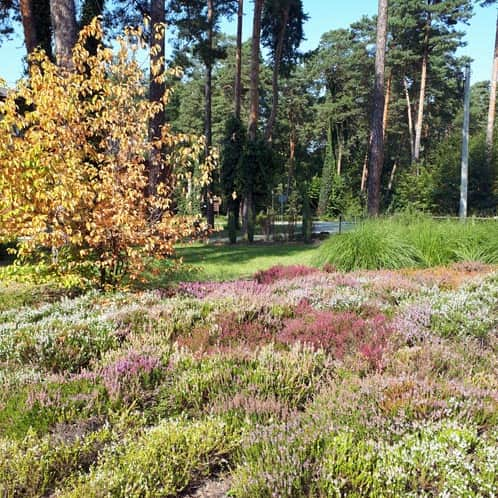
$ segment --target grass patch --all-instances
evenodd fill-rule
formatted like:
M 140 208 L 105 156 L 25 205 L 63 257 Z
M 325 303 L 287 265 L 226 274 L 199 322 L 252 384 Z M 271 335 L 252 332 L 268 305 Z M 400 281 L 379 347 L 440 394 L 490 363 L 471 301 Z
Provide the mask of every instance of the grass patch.
M 177 248 L 177 257 L 182 259 L 187 268 L 173 270 L 168 262 L 166 266 L 156 265 L 156 276 L 150 275 L 150 286 L 160 286 L 172 281 L 189 281 L 210 280 L 219 281 L 250 277 L 258 271 L 265 270 L 278 264 L 287 265 L 310 265 L 318 247 L 298 243 L 276 244 L 251 244 L 221 245 L 196 243 L 189 245 L 184 245 Z
M 362 269 L 374 270 L 383 269 L 416 268 L 426 268 L 436 266 L 442 266 L 461 261 L 469 261 L 493 264 L 498 263 L 498 221 L 479 221 L 469 220 L 464 224 L 458 221 L 439 221 L 420 216 L 400 216 L 387 219 L 368 220 L 359 225 L 353 232 L 330 238 L 321 245 L 313 262 L 317 266 L 331 264 L 339 269 L 347 271 Z

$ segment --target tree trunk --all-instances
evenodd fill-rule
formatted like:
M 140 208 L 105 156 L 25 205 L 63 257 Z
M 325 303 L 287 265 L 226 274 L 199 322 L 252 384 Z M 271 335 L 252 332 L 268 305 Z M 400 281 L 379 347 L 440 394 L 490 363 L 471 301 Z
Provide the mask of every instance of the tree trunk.
M 417 120 L 415 130 L 414 158 L 415 162 L 418 162 L 420 158 L 421 138 L 423 121 L 425 97 L 427 77 L 427 72 L 429 53 L 429 33 L 431 25 L 430 13 L 426 26 L 426 30 L 424 39 L 424 43 L 421 72 L 420 89 Z
M 162 129 L 165 123 L 164 107 L 162 102 L 165 91 L 165 83 L 162 78 L 165 68 L 165 13 L 164 0 L 152 0 L 151 5 L 151 30 L 152 34 L 150 44 L 150 67 L 149 98 L 150 102 L 158 104 L 157 112 L 149 121 L 149 140 L 153 142 L 161 137 Z M 171 172 L 162 165 L 161 146 L 155 148 L 149 159 L 148 170 L 148 195 L 155 195 L 157 191 L 157 186 L 160 181 L 167 183 Z
M 492 164 L 493 154 L 493 143 L 494 127 L 496 103 L 496 95 L 498 75 L 498 15 L 497 17 L 495 40 L 494 56 L 492 74 L 490 85 L 490 91 L 487 126 L 486 139 L 487 162 L 490 168 Z
M 262 14 L 263 0 L 255 0 L 253 22 L 253 32 L 251 46 L 251 58 L 250 81 L 250 108 L 248 128 L 248 138 L 251 142 L 256 140 L 259 115 L 259 79 L 260 57 L 261 18 Z
M 296 135 L 296 131 L 294 126 L 291 121 L 291 129 L 289 137 L 289 164 L 288 173 L 287 190 L 286 194 L 289 199 L 293 177 L 294 179 L 295 167 L 295 158 L 296 140 L 297 142 Z
M 342 168 L 343 148 L 343 143 L 338 133 L 337 142 L 338 142 L 337 147 L 338 145 L 337 159 L 336 172 L 338 176 L 340 176 L 342 172 Z
M 205 96 L 205 156 L 208 157 L 212 147 L 212 63 L 213 41 L 213 21 L 214 11 L 213 0 L 207 0 L 208 9 L 207 20 L 208 25 L 207 36 L 208 53 L 206 63 Z M 212 189 L 212 181 L 205 188 L 206 193 L 205 197 L 206 205 L 206 220 L 210 228 L 214 228 L 214 211 Z
M 273 66 L 272 83 L 272 106 L 265 133 L 265 139 L 268 143 L 272 143 L 272 138 L 278 107 L 278 94 L 279 90 L 278 83 L 284 43 L 290 8 L 290 4 L 287 4 L 283 12 L 281 24 L 279 32 L 275 54 L 275 58 Z
M 365 192 L 368 175 L 368 150 L 367 148 L 367 152 L 365 154 L 363 166 L 362 171 L 361 183 L 361 187 L 360 188 L 361 192 Z M 370 139 L 368 148 L 371 146 L 370 145 Z
M 58 65 L 67 69 L 72 69 L 72 50 L 76 42 L 77 38 L 76 10 L 74 0 L 50 0 L 50 6 L 55 43 L 55 49 L 56 61 Z
M 368 203 L 367 201 L 368 212 L 370 216 L 378 216 L 380 207 L 380 184 L 384 155 L 383 126 L 383 114 L 385 98 L 384 95 L 384 79 L 387 32 L 388 8 L 388 0 L 379 0 L 378 7 L 377 35 L 376 46 L 375 75 L 374 107 L 372 118 L 372 137 L 370 147 L 368 175 Z
M 388 121 L 389 113 L 389 109 L 391 94 L 392 77 L 392 73 L 389 71 L 389 76 L 387 81 L 385 99 L 383 114 L 383 122 L 382 126 L 383 130 L 383 140 L 385 141 L 387 130 Z
M 260 50 L 261 24 L 263 0 L 255 0 L 253 20 L 253 31 L 251 45 L 250 93 L 250 108 L 248 128 L 248 140 L 254 144 L 257 137 L 257 131 L 259 116 L 259 84 Z M 243 230 L 246 235 L 249 242 L 253 242 L 254 229 L 253 179 L 249 177 L 249 185 L 246 185 L 246 189 L 244 201 L 243 220 Z
M 20 0 L 20 10 L 23 28 L 26 49 L 28 55 L 32 53 L 37 47 L 39 43 L 34 22 L 32 0 Z
M 388 186 L 388 190 L 391 191 L 393 186 L 394 179 L 397 168 L 397 163 L 396 161 L 393 165 L 392 171 L 391 172 Z
M 240 120 L 241 112 L 241 104 L 242 84 L 241 80 L 242 72 L 242 39 L 243 17 L 243 4 L 244 0 L 238 0 L 237 27 L 236 50 L 236 68 L 235 73 L 234 96 L 235 117 Z
M 410 147 L 411 157 L 411 162 L 413 163 L 415 159 L 414 140 L 413 120 L 412 116 L 412 112 L 411 101 L 407 81 L 405 76 L 403 79 L 405 94 L 407 105 L 408 126 L 409 130 Z
M 36 1 L 30 0 L 20 0 L 20 11 L 26 48 L 28 56 L 37 48 L 42 48 L 51 60 L 53 56 L 51 43 L 52 35 L 52 22 L 50 12 L 50 0 L 40 0 Z

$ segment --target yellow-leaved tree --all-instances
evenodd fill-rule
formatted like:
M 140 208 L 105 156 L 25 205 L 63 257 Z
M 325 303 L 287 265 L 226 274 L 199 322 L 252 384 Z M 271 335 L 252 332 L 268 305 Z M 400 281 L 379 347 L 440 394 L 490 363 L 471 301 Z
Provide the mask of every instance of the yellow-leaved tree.
M 150 103 L 147 98 L 146 77 L 136 59 L 142 37 L 141 30 L 129 30 L 118 40 L 117 51 L 101 45 L 94 57 L 85 50 L 85 41 L 89 36 L 101 42 L 103 34 L 100 22 L 96 20 L 83 30 L 73 53 L 73 63 L 70 70 L 58 67 L 41 52 L 32 54 L 29 77 L 20 83 L 0 106 L 0 237 L 17 237 L 20 242 L 19 255 L 47 259 L 57 271 L 76 271 L 102 286 L 115 285 L 125 275 L 139 279 L 149 257 L 162 258 L 171 256 L 175 242 L 198 233 L 200 220 L 175 215 L 170 196 L 176 183 L 203 156 L 204 138 L 174 133 L 168 125 L 163 126 L 161 138 L 150 141 L 147 132 L 148 122 L 157 112 L 162 112 L 169 96 L 167 91 L 163 103 Z M 203 182 L 207 182 L 214 158 L 210 157 L 201 165 Z M 150 170 L 157 170 L 154 189 L 148 188 Z M 154 75 L 164 81 L 168 73 Z

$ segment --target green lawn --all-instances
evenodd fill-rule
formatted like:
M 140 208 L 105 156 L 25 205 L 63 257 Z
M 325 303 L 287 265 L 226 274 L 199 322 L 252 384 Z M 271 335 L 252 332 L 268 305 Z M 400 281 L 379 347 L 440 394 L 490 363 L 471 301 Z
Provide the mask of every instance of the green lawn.
M 191 270 L 174 273 L 174 280 L 227 280 L 248 277 L 260 270 L 266 269 L 278 264 L 288 265 L 299 264 L 310 265 L 318 246 L 296 243 L 274 244 L 257 243 L 253 244 L 221 245 L 196 243 L 188 246 L 182 246 L 177 249 L 177 256 L 182 258 L 184 262 Z

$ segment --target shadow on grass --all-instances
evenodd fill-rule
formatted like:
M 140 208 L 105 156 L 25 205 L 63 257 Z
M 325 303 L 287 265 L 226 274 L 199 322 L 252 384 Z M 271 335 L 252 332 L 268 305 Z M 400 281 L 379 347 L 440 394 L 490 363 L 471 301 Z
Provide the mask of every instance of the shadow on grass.
M 294 256 L 302 253 L 311 250 L 312 246 L 297 243 L 293 244 L 289 243 L 287 244 L 248 244 L 226 245 L 218 245 L 212 244 L 200 246 L 181 247 L 177 249 L 177 255 L 183 258 L 184 262 L 190 264 L 200 264 L 208 262 L 229 261 L 233 263 L 245 263 L 257 258 L 263 257 Z
M 151 275 L 147 287 L 163 287 L 175 282 L 186 281 L 231 280 L 241 278 L 248 278 L 258 271 L 266 269 L 278 264 L 290 265 L 299 264 L 310 265 L 317 246 L 300 243 L 280 243 L 276 244 L 262 243 L 229 245 L 225 244 L 202 244 L 197 243 L 190 245 L 184 245 L 176 248 L 176 258 L 184 264 L 176 268 L 172 260 L 155 264 L 155 275 Z

